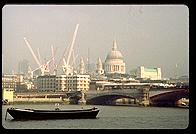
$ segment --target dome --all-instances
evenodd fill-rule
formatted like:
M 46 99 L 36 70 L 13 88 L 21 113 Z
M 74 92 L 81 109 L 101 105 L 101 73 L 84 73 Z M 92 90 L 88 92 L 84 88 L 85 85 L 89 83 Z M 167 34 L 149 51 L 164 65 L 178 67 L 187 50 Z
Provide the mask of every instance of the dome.
M 125 62 L 123 61 L 123 57 L 120 51 L 117 50 L 117 45 L 115 40 L 113 43 L 113 45 L 112 50 L 109 52 L 106 58 L 104 65 L 104 70 L 106 75 L 110 74 L 114 74 L 116 73 L 121 74 L 125 74 Z
M 119 60 L 123 60 L 123 57 L 120 51 L 112 51 L 107 55 L 106 60 L 106 61 L 111 60 L 116 60 L 114 59 Z
M 115 42 L 114 40 L 112 51 L 111 49 L 110 54 L 109 52 L 106 58 L 106 61 L 115 60 L 123 60 L 123 57 L 120 51 L 117 50 L 116 40 Z

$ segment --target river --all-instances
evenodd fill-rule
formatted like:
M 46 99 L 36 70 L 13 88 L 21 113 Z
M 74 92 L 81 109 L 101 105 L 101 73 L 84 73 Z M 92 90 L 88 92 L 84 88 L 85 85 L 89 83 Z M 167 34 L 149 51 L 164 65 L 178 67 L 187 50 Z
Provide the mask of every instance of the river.
M 189 122 L 189 109 L 178 108 L 164 107 L 141 107 L 119 106 L 113 106 L 91 105 L 60 105 L 59 108 L 62 109 L 81 109 L 81 107 L 85 108 L 96 107 L 100 109 L 100 111 L 97 116 L 97 119 L 71 119 L 55 120 L 27 121 L 13 121 L 11 116 L 8 113 L 6 121 L 5 118 L 5 114 L 8 107 L 26 108 L 45 109 L 55 109 L 54 104 L 34 104 L 30 105 L 24 104 L 16 105 L 2 105 L 2 126 L 6 129 L 187 129 Z

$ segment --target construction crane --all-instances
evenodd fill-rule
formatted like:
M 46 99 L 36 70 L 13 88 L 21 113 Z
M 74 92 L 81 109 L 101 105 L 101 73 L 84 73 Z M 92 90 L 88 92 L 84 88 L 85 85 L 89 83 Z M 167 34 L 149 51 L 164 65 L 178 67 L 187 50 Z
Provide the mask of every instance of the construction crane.
M 40 54 L 39 49 L 38 47 L 37 49 L 38 59 L 40 63 L 42 63 Z
M 54 48 L 52 44 L 51 46 L 52 56 L 52 62 L 53 64 L 52 65 L 53 69 L 52 67 L 53 71 L 53 74 L 56 75 L 57 73 L 57 65 L 55 63 L 55 58 L 56 50 L 57 50 L 56 48 L 54 52 Z
M 29 64 L 28 69 L 28 79 L 33 79 L 34 73 L 34 72 L 39 69 L 41 68 L 37 68 L 33 70 L 31 68 Z
M 73 67 L 70 65 L 70 61 L 71 55 L 73 52 L 73 48 L 75 41 L 78 29 L 79 25 L 80 24 L 77 24 L 74 32 L 72 41 L 69 51 L 67 59 L 67 60 L 66 62 L 64 57 L 63 60 L 63 64 L 64 62 L 63 69 L 63 70 L 66 75 L 74 73 L 73 72 Z
M 75 57 L 75 54 L 73 50 L 72 57 L 73 59 L 71 63 L 70 64 L 72 67 L 73 65 L 73 72 L 76 74 L 77 73 L 76 60 L 78 56 L 78 53 Z
M 52 57 L 52 61 L 53 65 L 52 63 L 54 69 L 55 66 L 55 62 L 54 55 L 54 50 L 53 45 L 51 45 Z
M 37 64 L 38 64 L 38 68 L 34 70 L 41 69 L 41 75 L 46 75 L 44 74 L 49 73 L 49 63 L 53 60 L 51 59 L 45 63 L 43 64 L 41 64 L 41 63 L 38 59 L 33 51 L 33 50 L 30 44 L 24 36 L 24 40 L 30 51 Z M 38 52 L 39 57 L 40 59 L 39 50 Z
M 37 58 L 34 52 L 33 51 L 33 50 L 30 45 L 25 36 L 24 39 L 24 40 L 30 51 L 32 55 L 39 67 L 41 66 L 41 64 Z

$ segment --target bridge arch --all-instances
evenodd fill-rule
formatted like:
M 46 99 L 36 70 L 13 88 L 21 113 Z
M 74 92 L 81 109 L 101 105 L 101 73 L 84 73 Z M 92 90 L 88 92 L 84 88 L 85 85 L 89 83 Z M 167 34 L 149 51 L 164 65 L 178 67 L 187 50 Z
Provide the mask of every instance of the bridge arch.
M 126 95 L 114 94 L 110 94 L 108 95 L 103 95 L 92 98 L 88 100 L 87 99 L 87 104 L 102 105 L 111 105 L 115 104 L 115 100 L 123 98 L 130 99 L 135 99 L 133 100 L 137 99 L 132 96 Z
M 167 92 L 155 95 L 150 97 L 150 105 L 157 106 L 175 106 L 177 101 L 181 99 L 181 98 L 185 98 L 188 97 L 189 93 L 189 89 L 178 89 L 180 90 L 170 91 L 172 92 Z

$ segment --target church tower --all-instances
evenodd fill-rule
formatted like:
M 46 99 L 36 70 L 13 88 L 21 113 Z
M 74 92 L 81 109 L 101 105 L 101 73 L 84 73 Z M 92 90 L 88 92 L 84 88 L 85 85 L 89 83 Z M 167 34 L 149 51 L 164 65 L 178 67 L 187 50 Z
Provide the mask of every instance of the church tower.
M 103 71 L 102 63 L 100 58 L 98 58 L 96 66 L 96 74 L 100 75 L 104 74 L 104 69 Z

